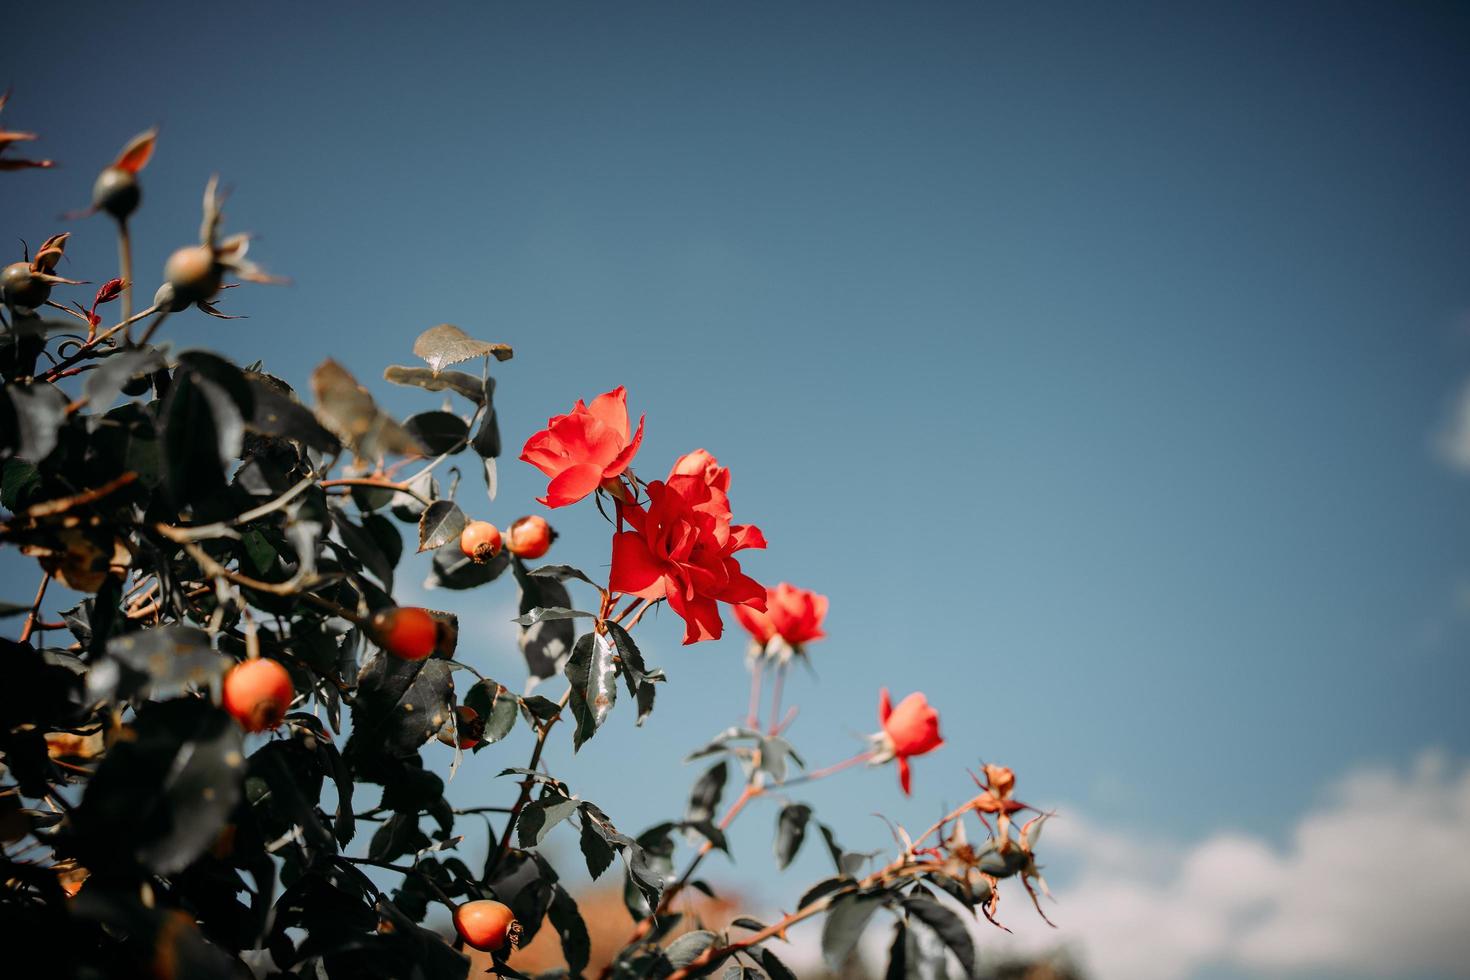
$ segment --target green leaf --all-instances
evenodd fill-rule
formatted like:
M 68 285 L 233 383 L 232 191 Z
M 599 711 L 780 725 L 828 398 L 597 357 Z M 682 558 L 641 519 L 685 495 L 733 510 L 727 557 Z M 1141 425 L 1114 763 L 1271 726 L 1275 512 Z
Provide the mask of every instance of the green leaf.
M 761 951 L 761 961 L 762 965 L 773 980 L 797 980 L 796 975 L 769 949 L 763 947 Z
M 975 951 L 972 937 L 963 920 L 949 909 L 928 898 L 908 898 L 903 901 L 903 906 L 909 914 L 923 922 L 932 929 L 959 960 L 967 976 L 975 975 Z
M 418 529 L 419 535 L 418 553 L 439 548 L 458 540 L 467 523 L 465 513 L 451 500 L 437 500 L 428 506 L 420 517 Z
M 564 798 L 550 797 L 528 803 L 523 809 L 517 824 L 517 831 L 519 846 L 526 848 L 540 845 L 552 828 L 575 812 L 579 805 L 579 801 Z
M 552 900 L 548 912 L 548 917 L 560 940 L 564 958 L 572 975 L 579 975 L 587 968 L 590 957 L 590 940 L 584 920 L 573 898 L 559 883 L 553 886 Z
M 105 850 L 89 858 L 87 866 L 96 868 L 94 861 L 114 862 L 119 855 L 130 854 L 155 873 L 169 875 L 185 869 L 213 843 L 239 800 L 245 763 L 241 728 L 228 714 L 206 701 L 191 698 L 147 703 L 138 711 L 131 738 L 114 743 L 88 785 L 74 819 L 79 839 Z
M 675 968 L 685 967 L 715 945 L 717 938 L 715 934 L 707 930 L 695 930 L 681 936 L 668 946 L 664 955 Z
M 829 908 L 824 922 L 821 941 L 824 959 L 829 970 L 840 975 L 853 952 L 864 929 L 873 915 L 883 905 L 881 896 L 866 894 L 852 894 L 838 897 Z
M 686 809 L 685 822 L 696 823 L 712 819 L 719 804 L 728 775 L 728 767 L 725 760 L 721 760 L 700 776 L 693 786 Z
M 451 324 L 441 324 L 425 331 L 415 340 L 413 351 L 415 355 L 425 360 L 433 372 L 438 373 L 446 366 L 479 357 L 493 356 L 502 361 L 510 359 L 514 353 L 508 345 L 484 342 L 471 338 L 459 328 Z
M 595 823 L 593 817 L 589 816 L 587 803 L 582 805 L 580 845 L 590 877 L 596 880 L 609 867 L 615 855 L 614 849 L 604 836 L 604 830 Z
M 30 385 L 10 384 L 0 394 L 0 448 L 0 455 L 17 457 L 39 464 L 54 450 L 58 442 L 60 429 L 66 418 L 67 398 L 59 389 L 49 384 L 35 383 Z
M 559 620 L 567 620 L 577 618 L 595 618 L 593 613 L 561 607 L 543 607 L 537 606 L 511 621 L 522 626 L 530 626 L 544 621 Z
M 478 405 L 483 403 L 485 396 L 485 388 L 479 377 L 457 371 L 446 371 L 437 373 L 425 368 L 394 365 L 385 368 L 383 378 L 393 384 L 418 387 L 430 391 L 451 390 Z
M 413 437 L 432 455 L 453 454 L 462 451 L 466 446 L 469 433 L 468 425 L 463 419 L 449 412 L 431 411 L 414 415 L 404 421 L 404 428 Z
M 596 721 L 586 696 L 586 692 L 590 674 L 593 646 L 593 634 L 589 633 L 577 640 L 563 670 L 570 684 L 568 703 L 575 722 L 573 737 L 575 751 L 596 734 Z
M 87 410 L 100 415 L 109 410 L 127 382 L 138 376 L 152 373 L 167 366 L 163 356 L 153 348 L 123 350 L 99 360 L 95 369 L 86 374 L 82 389 L 82 395 L 87 401 Z
M 518 714 L 518 700 L 509 689 L 492 680 L 486 679 L 478 682 L 466 693 L 462 703 L 476 712 L 480 719 L 484 719 L 483 730 L 474 751 L 478 751 L 484 745 L 492 744 L 505 738 L 513 728 Z
M 20 459 L 7 459 L 0 467 L 0 505 L 13 512 L 22 509 L 22 504 L 40 485 L 40 474 L 34 463 Z
M 806 827 L 812 811 L 808 805 L 792 803 L 783 808 L 778 817 L 775 851 L 779 867 L 783 870 L 790 865 L 804 840 Z
M 190 689 L 204 689 L 224 674 L 234 661 L 213 649 L 209 635 L 202 630 L 188 626 L 170 625 L 123 634 L 107 641 L 107 657 L 148 678 L 139 691 L 158 699 L 178 697 Z M 112 677 L 99 665 L 88 675 L 89 693 L 99 697 L 110 696 L 111 690 L 104 690 Z
M 324 453 L 335 453 L 340 447 L 339 440 L 317 420 L 316 416 L 296 399 L 290 387 L 272 376 L 257 372 L 247 372 L 245 376 L 253 396 L 253 410 L 246 427 L 258 434 L 274 438 L 291 440 Z

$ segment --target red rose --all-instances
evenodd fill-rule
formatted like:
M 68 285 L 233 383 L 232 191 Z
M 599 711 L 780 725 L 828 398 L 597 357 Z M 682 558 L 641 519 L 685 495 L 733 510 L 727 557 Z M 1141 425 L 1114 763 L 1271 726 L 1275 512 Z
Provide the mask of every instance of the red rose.
M 731 525 L 727 494 L 729 475 L 709 454 L 701 451 L 681 458 L 666 482 L 655 481 L 646 485 L 647 507 L 619 502 L 619 515 L 632 529 L 615 534 L 609 582 L 611 591 L 652 599 L 666 598 L 671 609 L 686 622 L 685 644 L 721 637 L 723 628 L 717 601 L 764 610 L 767 590 L 742 572 L 734 553 L 747 548 L 764 548 L 766 543 L 760 530 L 752 525 Z
M 595 398 L 589 407 L 579 399 L 570 413 L 550 419 L 546 428 L 528 438 L 520 458 L 539 469 L 551 479 L 546 496 L 537 500 L 548 507 L 561 507 L 577 502 L 593 492 L 605 481 L 614 480 L 626 470 L 642 442 L 644 420 L 641 416 L 636 432 L 630 436 L 625 387 L 621 386 Z
M 886 762 L 894 758 L 898 760 L 901 785 L 906 796 L 911 792 L 911 775 L 908 758 L 925 754 L 943 745 L 943 740 L 939 732 L 938 712 L 930 706 L 922 693 L 913 693 L 902 700 L 896 707 L 892 706 L 888 690 L 884 688 L 880 693 L 879 718 L 883 731 L 874 737 L 880 746 L 873 758 L 874 763 Z
M 765 648 L 778 636 L 791 651 L 798 651 L 807 643 L 826 638 L 821 626 L 828 608 L 828 597 L 783 582 L 768 591 L 766 611 L 762 614 L 747 607 L 736 607 L 735 614 L 737 619 L 751 635 L 758 647 Z

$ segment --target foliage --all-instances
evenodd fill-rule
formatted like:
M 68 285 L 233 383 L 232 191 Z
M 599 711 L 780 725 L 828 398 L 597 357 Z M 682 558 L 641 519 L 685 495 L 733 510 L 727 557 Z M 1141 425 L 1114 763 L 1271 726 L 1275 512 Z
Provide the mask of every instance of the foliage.
M 473 509 L 441 475 L 449 458 L 476 460 L 492 500 L 501 441 L 490 368 L 513 353 L 446 323 L 426 329 L 411 346 L 426 366 L 389 365 L 385 380 L 459 401 L 398 420 L 342 366 L 328 360 L 312 372 L 309 399 L 261 367 L 155 341 L 169 317 L 221 313 L 214 302 L 235 283 L 276 281 L 246 256 L 247 238 L 223 235 L 223 196 L 209 183 L 199 240 L 170 256 L 153 302 L 134 314 L 127 231 L 155 135 L 143 133 L 99 179 L 94 209 L 115 221 L 125 267 L 84 306 L 54 301 L 53 289 L 80 286 L 54 273 L 69 236 L 59 234 L 6 268 L 0 359 L 0 542 L 36 559 L 42 577 L 35 600 L 3 605 L 19 633 L 0 642 L 9 677 L 0 688 L 0 919 L 15 955 L 65 976 L 288 976 L 461 978 L 470 970 L 462 945 L 422 926 L 431 908 L 491 898 L 509 907 L 520 927 L 492 957 L 501 975 L 516 977 L 514 943 L 554 931 L 572 977 L 589 970 L 589 937 L 576 902 L 543 851 L 552 834 L 575 836 L 591 877 L 620 873 L 635 928 L 604 977 L 792 977 L 778 950 L 790 925 L 819 917 L 827 965 L 837 973 L 881 911 L 894 923 L 889 976 L 973 975 L 976 955 L 966 917 L 995 915 L 1001 879 L 1040 884 L 1034 853 L 1044 815 L 1014 828 L 1011 771 L 986 765 L 975 796 L 920 835 L 895 830 L 898 851 L 886 862 L 843 849 L 833 829 L 791 792 L 856 764 L 899 763 L 908 790 L 909 760 L 939 746 L 938 715 L 919 694 L 884 712 L 871 749 L 823 770 L 807 771 L 775 703 L 765 725 L 755 710 L 690 756 L 713 760 L 695 780 L 684 814 L 632 835 L 541 761 L 558 722 L 582 752 L 618 711 L 641 724 L 670 680 L 633 638 L 647 610 L 664 603 L 685 621 L 685 644 L 719 637 L 725 603 L 750 633 L 756 696 L 822 637 L 827 598 L 783 583 L 769 591 L 744 571 L 735 553 L 767 545 L 758 527 L 732 522 L 729 471 L 702 449 L 677 460 L 664 480 L 644 481 L 632 471 L 644 424 L 631 425 L 621 387 L 573 408 L 527 439 L 523 458 L 549 476 L 546 506 L 599 506 L 612 524 L 608 583 L 562 563 L 533 566 L 497 533 L 462 547 Z M 831 855 L 833 875 L 807 889 L 798 909 L 770 925 L 745 917 L 719 933 L 681 919 L 673 904 L 710 850 L 728 851 L 731 821 L 762 797 L 779 798 L 772 845 L 782 869 L 813 839 Z M 527 677 L 562 693 L 554 700 L 481 675 L 455 658 L 458 624 L 453 612 L 397 608 L 392 596 L 406 532 L 432 559 L 434 584 L 450 590 L 516 589 Z M 492 751 L 519 724 L 535 734 L 531 759 L 498 762 L 504 805 L 455 810 L 421 752 L 436 737 L 473 756 Z M 291 692 L 257 695 L 233 666 L 264 657 L 289 672 Z M 484 865 L 472 867 L 457 855 L 466 814 L 494 822 Z M 52 580 L 85 598 L 50 621 L 42 610 Z M 122 315 L 105 330 L 98 309 L 115 302 Z M 986 834 L 972 845 L 964 829 L 971 814 Z

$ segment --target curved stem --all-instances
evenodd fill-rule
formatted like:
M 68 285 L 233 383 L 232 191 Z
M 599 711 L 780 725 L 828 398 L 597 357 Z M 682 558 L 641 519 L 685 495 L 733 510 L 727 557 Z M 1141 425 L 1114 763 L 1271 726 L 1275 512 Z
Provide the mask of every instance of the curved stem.
M 368 477 L 362 478 L 338 478 L 321 482 L 320 486 L 327 488 L 337 486 L 362 486 L 393 490 L 407 494 L 427 506 L 434 502 L 421 495 L 408 484 L 412 481 L 397 482 Z
M 778 731 L 781 718 L 781 711 L 780 711 L 787 666 L 786 662 L 781 662 L 777 666 L 773 683 L 772 705 L 770 719 L 770 734 L 775 735 Z
M 19 639 L 20 644 L 27 643 L 36 628 L 40 609 L 52 576 L 48 572 L 44 572 L 29 612 L 24 623 Z
M 763 685 L 764 675 L 764 658 L 758 656 L 752 663 L 752 683 L 746 723 L 746 727 L 753 730 L 760 730 L 759 708 Z
M 873 752 L 869 750 L 832 765 L 786 781 L 779 785 L 783 788 L 813 782 L 849 768 L 866 762 L 873 757 Z
M 536 780 L 529 776 L 522 783 L 520 793 L 515 804 L 510 810 L 502 837 L 497 850 L 490 856 L 493 863 L 487 868 L 487 872 L 497 864 L 510 849 L 510 841 L 520 814 L 528 802 Z M 525 769 L 535 770 L 540 761 L 549 732 L 561 716 L 561 711 L 565 709 L 572 693 L 569 685 L 558 703 L 558 713 L 546 720 L 540 727 L 530 760 Z
M 121 313 L 124 321 L 128 321 L 132 313 L 132 254 L 130 234 L 126 219 L 120 219 L 118 223 L 119 275 L 123 282 L 123 290 L 121 298 Z

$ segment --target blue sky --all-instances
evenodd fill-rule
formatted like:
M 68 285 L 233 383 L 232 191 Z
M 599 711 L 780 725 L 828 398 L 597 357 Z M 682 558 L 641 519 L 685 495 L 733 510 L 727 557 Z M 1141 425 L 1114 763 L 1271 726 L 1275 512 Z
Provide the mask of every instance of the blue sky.
M 573 401 L 624 383 L 649 425 L 638 471 L 657 477 L 678 454 L 703 445 L 733 468 L 736 515 L 764 527 L 772 547 L 745 564 L 760 579 L 793 581 L 831 595 L 830 639 L 814 652 L 817 674 L 791 685 L 804 713 L 792 736 L 814 763 L 841 759 L 874 724 L 876 689 L 925 690 L 941 710 L 948 747 L 916 763 L 916 798 L 903 801 L 891 771 L 852 773 L 806 794 L 857 846 L 885 843 L 875 809 L 920 827 L 965 791 L 964 768 L 983 758 L 1017 767 L 1024 798 L 1065 805 L 1137 836 L 1193 840 L 1232 830 L 1278 841 L 1347 773 L 1375 765 L 1405 771 L 1426 748 L 1466 757 L 1468 484 L 1434 449 L 1470 367 L 1470 16 L 1455 4 L 1238 4 L 1212 11 L 1165 4 L 511 4 L 310 6 L 80 3 L 67 24 L 35 5 L 8 14 L 8 127 L 36 129 L 60 170 L 8 175 L 0 188 L 7 237 L 31 241 L 71 228 L 70 271 L 95 281 L 112 274 L 113 244 L 104 221 L 57 222 L 58 213 L 85 204 L 93 175 L 135 131 L 162 125 L 136 228 L 140 286 L 150 293 L 165 255 L 194 236 L 204 180 L 217 170 L 233 188 L 227 227 L 259 233 L 251 254 L 296 285 L 230 291 L 222 304 L 248 321 L 176 317 L 164 331 L 180 346 L 214 346 L 299 384 L 328 355 L 371 380 L 428 326 L 447 321 L 517 350 L 497 371 L 503 432 L 512 446 Z M 678 811 L 693 773 L 643 782 L 744 710 L 741 639 L 683 649 L 668 615 L 645 628 L 644 650 L 672 676 L 647 730 L 620 716 L 577 760 L 552 756 L 574 787 L 632 826 Z M 506 586 L 446 602 L 485 624 L 477 662 L 508 684 L 520 679 L 496 606 L 513 602 Z M 469 476 L 462 495 L 493 521 L 536 510 L 540 474 L 508 458 L 494 506 Z M 595 571 L 607 563 L 606 527 L 589 507 L 551 515 L 565 536 L 554 555 Z M 748 887 L 786 900 L 822 869 L 813 859 L 769 883 L 760 829 L 742 834 Z M 462 796 L 488 802 L 490 769 L 510 752 L 460 774 Z M 0 554 L 5 599 L 29 597 L 33 574 Z M 379 385 L 384 402 L 405 413 L 436 402 Z

